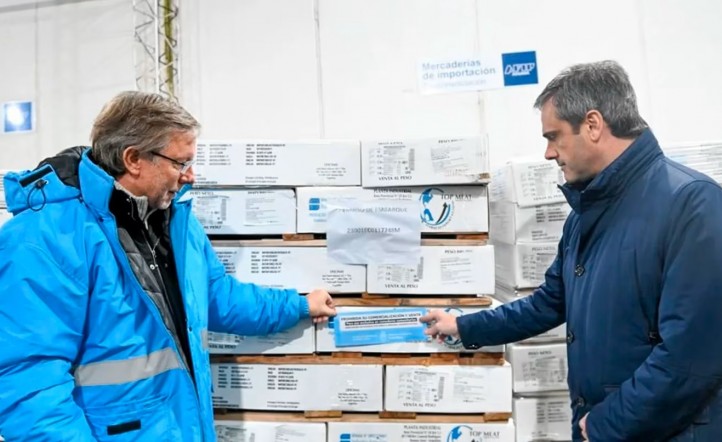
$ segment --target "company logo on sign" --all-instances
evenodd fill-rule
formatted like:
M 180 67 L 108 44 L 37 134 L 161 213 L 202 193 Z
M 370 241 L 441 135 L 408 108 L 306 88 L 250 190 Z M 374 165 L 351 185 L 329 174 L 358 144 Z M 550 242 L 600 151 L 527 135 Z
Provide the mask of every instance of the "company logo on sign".
M 309 198 L 309 211 L 319 211 L 321 207 L 321 202 L 320 198 Z
M 420 195 L 419 200 L 423 206 L 420 216 L 423 224 L 432 228 L 441 228 L 448 224 L 452 217 L 454 209 L 454 201 L 450 198 L 445 198 L 445 194 L 443 190 L 439 188 L 427 188 Z
M 510 53 L 502 54 L 502 59 L 504 78 L 504 85 L 509 86 L 533 84 L 538 84 L 538 77 L 536 55 L 535 51 L 528 52 Z
M 446 442 L 477 442 L 494 441 L 499 440 L 500 435 L 500 431 L 483 431 L 475 430 L 471 427 L 467 425 L 460 425 L 453 428 L 452 429 L 447 436 Z

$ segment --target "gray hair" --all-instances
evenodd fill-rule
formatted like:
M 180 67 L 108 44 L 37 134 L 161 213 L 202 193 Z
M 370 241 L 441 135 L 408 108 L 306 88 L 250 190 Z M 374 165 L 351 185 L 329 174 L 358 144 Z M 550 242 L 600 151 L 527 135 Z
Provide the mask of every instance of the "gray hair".
M 117 177 L 125 172 L 123 153 L 126 148 L 133 146 L 142 154 L 159 152 L 165 148 L 174 134 L 193 131 L 197 134 L 201 127 L 196 119 L 180 105 L 157 94 L 134 91 L 126 91 L 117 95 L 106 104 L 96 118 L 91 131 L 92 155 L 95 162 L 112 176 Z
M 577 64 L 566 68 L 549 83 L 535 101 L 534 107 L 540 109 L 550 98 L 556 110 L 557 118 L 570 123 L 575 133 L 579 133 L 579 128 L 589 110 L 598 110 L 616 138 L 635 138 L 649 126 L 639 114 L 635 92 L 625 71 L 617 62 L 608 60 L 593 63 Z

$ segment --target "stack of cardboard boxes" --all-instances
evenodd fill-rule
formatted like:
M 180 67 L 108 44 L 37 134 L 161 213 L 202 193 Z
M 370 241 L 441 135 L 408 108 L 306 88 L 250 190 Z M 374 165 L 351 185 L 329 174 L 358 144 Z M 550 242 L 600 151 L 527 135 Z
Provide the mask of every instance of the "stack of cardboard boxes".
M 503 302 L 512 302 L 533 293 L 534 289 L 544 282 L 544 274 L 555 258 L 564 223 L 570 210 L 557 186 L 563 179 L 557 166 L 550 162 L 511 162 L 495 175 L 491 186 L 490 221 L 490 239 L 494 245 L 496 256 L 497 299 Z M 507 358 L 512 365 L 514 401 L 514 421 L 516 425 L 517 442 L 528 442 L 537 440 L 564 441 L 571 439 L 570 429 L 571 413 L 566 382 L 567 366 L 565 329 L 563 325 L 526 341 L 507 346 Z
M 244 281 L 277 287 L 293 287 L 304 293 L 320 286 L 334 294 L 338 312 L 389 311 L 405 314 L 417 308 L 441 308 L 460 314 L 493 306 L 491 298 L 478 296 L 494 293 L 494 251 L 486 241 L 488 229 L 488 164 L 486 147 L 479 137 L 449 140 L 399 140 L 378 142 L 300 143 L 270 142 L 199 143 L 198 187 L 195 191 L 196 209 L 228 271 Z M 455 340 L 335 347 L 333 322 L 315 328 L 308 320 L 286 332 L 259 338 L 214 334 L 210 339 L 213 356 L 214 405 L 220 409 L 239 410 L 217 416 L 218 437 L 227 441 L 272 440 L 264 435 L 283 435 L 287 441 L 340 441 L 352 434 L 351 440 L 423 440 L 431 442 L 480 438 L 502 442 L 515 440 L 511 420 L 511 368 L 504 360 L 501 346 L 464 354 L 463 346 Z M 327 256 L 324 238 L 328 212 L 342 201 L 417 202 L 422 226 L 421 255 L 413 265 L 355 265 L 338 263 Z M 296 205 L 291 213 L 286 202 L 295 193 Z M 283 239 L 270 239 L 284 233 Z
M 0 226 L 1 226 L 10 219 L 12 215 L 10 213 L 7 209 L 6 200 L 5 202 L 4 181 L 3 183 L 4 176 L 7 171 L 4 170 L 0 170 Z

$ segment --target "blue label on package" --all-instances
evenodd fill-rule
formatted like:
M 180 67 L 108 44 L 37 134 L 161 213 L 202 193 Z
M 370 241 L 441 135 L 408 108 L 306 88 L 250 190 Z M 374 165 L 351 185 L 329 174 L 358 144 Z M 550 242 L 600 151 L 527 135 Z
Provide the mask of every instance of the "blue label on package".
M 348 312 L 340 313 L 335 317 L 333 326 L 335 343 L 336 347 L 361 346 L 394 343 L 427 341 L 428 337 L 423 333 L 427 326 L 419 321 L 419 318 L 427 313 L 427 308 L 405 308 L 403 309 L 392 309 L 356 312 Z
M 502 54 L 502 60 L 504 79 L 504 86 L 512 86 L 534 84 L 538 84 L 538 76 L 536 56 L 536 51 L 531 51 L 527 52 L 507 53 Z

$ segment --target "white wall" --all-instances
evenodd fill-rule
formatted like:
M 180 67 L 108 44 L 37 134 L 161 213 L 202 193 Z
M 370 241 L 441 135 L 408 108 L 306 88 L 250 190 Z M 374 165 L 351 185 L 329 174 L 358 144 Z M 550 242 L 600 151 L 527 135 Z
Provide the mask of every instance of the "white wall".
M 467 0 L 181 0 L 182 102 L 202 121 L 204 138 L 361 138 L 414 137 L 489 134 L 494 166 L 521 155 L 541 159 L 543 151 L 538 112 L 530 107 L 543 85 L 568 64 L 610 58 L 625 65 L 637 90 L 641 110 L 663 144 L 722 139 L 722 83 L 717 78 L 722 69 L 722 27 L 718 26 L 722 5 L 718 0 L 609 0 L 602 5 L 588 5 L 571 0 L 517 0 L 513 1 Z M 91 123 L 103 103 L 118 91 L 134 87 L 132 12 L 129 0 L 102 0 L 15 12 L 0 12 L 0 51 L 3 55 L 0 101 L 34 98 L 38 105 L 38 131 L 28 135 L 0 135 L 0 169 L 24 167 L 64 147 L 87 142 Z M 540 85 L 509 88 L 498 91 L 419 95 L 415 77 L 418 60 L 462 56 L 479 52 L 520 51 L 537 50 Z
M 185 17 L 184 29 L 197 28 L 199 37 L 184 67 L 186 78 L 193 82 L 189 107 L 203 119 L 207 138 L 276 137 L 371 138 L 441 136 L 489 133 L 492 161 L 496 166 L 516 156 L 542 158 L 544 144 L 540 134 L 539 114 L 531 105 L 544 84 L 569 64 L 612 58 L 624 64 L 637 90 L 640 109 L 663 144 L 722 139 L 722 83 L 715 79 L 722 67 L 722 30 L 717 23 L 722 14 L 722 2 L 715 0 L 609 0 L 602 6 L 585 6 L 573 0 L 522 0 L 502 2 L 487 0 L 262 0 L 195 2 L 186 3 L 195 13 Z M 420 96 L 416 83 L 416 67 L 418 60 L 461 56 L 478 52 L 505 52 L 537 50 L 540 85 L 489 91 Z
M 36 104 L 36 132 L 24 134 L 0 134 L 0 169 L 31 168 L 41 159 L 69 146 L 89 143 L 89 134 L 93 119 L 104 103 L 117 92 L 135 88 L 132 56 L 133 42 L 132 8 L 128 0 L 102 0 L 98 1 L 4 12 L 0 7 L 0 48 L 2 72 L 0 79 L 0 102 L 33 99 Z

